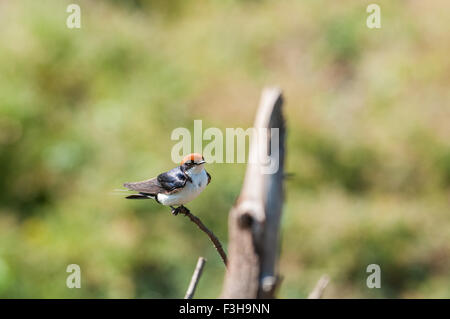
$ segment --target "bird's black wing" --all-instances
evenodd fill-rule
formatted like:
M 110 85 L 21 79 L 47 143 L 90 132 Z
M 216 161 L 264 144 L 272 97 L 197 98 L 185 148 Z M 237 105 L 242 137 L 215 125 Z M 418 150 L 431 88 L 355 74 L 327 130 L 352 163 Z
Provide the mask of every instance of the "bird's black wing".
M 139 192 L 144 195 L 150 195 L 154 196 L 160 193 L 167 194 L 174 193 L 182 189 L 190 178 L 178 167 L 166 172 L 161 174 L 154 178 L 147 180 L 139 182 L 127 183 L 124 184 L 124 187 Z
M 181 167 L 177 167 L 167 172 L 161 174 L 157 176 L 157 180 L 159 183 L 166 191 L 171 192 L 178 190 L 184 187 L 189 179 L 189 177 L 179 168 Z

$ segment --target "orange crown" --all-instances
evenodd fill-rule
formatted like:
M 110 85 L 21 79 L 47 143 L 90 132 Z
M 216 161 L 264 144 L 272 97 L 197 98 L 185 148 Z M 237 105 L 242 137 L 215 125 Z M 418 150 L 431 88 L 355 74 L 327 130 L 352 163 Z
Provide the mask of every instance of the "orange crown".
M 182 161 L 181 164 L 182 165 L 188 161 L 198 162 L 204 160 L 203 156 L 201 154 L 197 153 L 192 153 L 190 154 L 185 156 Z

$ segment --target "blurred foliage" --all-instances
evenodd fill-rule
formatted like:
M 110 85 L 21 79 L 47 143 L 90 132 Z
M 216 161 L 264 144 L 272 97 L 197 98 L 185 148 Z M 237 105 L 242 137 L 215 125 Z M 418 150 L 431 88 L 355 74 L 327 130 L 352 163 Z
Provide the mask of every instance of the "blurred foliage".
M 380 2 L 383 28 L 372 31 L 365 26 L 367 2 L 355 1 L 261 1 L 80 1 L 82 29 L 66 28 L 66 6 L 73 1 L 1 1 L 0 5 L 0 297 L 53 298 L 132 298 L 183 297 L 199 255 L 208 260 L 196 297 L 216 297 L 220 293 L 225 269 L 206 236 L 184 218 L 171 216 L 168 209 L 150 201 L 128 201 L 112 192 L 124 182 L 144 179 L 176 166 L 170 159 L 172 130 L 178 127 L 192 128 L 194 119 L 203 119 L 203 127 L 250 127 L 253 121 L 261 87 L 276 84 L 285 91 L 288 132 L 287 171 L 295 175 L 286 181 L 287 197 L 282 223 L 282 246 L 280 269 L 284 279 L 278 296 L 286 298 L 305 298 L 321 275 L 327 272 L 332 280 L 324 296 L 341 298 L 382 297 L 450 297 L 450 118 L 449 1 Z M 226 243 L 227 239 L 227 213 L 240 190 L 245 164 L 208 164 L 213 180 L 205 192 L 188 206 Z M 79 263 L 82 273 L 82 289 L 66 288 L 66 265 Z M 366 288 L 366 266 L 379 263 L 382 271 L 382 289 Z

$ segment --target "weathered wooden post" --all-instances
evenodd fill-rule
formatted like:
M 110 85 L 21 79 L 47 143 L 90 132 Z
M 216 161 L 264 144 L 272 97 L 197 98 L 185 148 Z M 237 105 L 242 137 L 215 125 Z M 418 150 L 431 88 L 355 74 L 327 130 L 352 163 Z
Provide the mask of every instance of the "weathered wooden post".
M 277 267 L 279 240 L 279 228 L 284 196 L 283 191 L 285 148 L 285 125 L 282 110 L 283 101 L 281 91 L 276 88 L 266 88 L 262 93 L 260 104 L 256 116 L 249 152 L 249 158 L 244 183 L 240 194 L 229 214 L 229 259 L 221 298 L 273 298 L 279 279 L 277 272 Z M 272 166 L 262 162 L 261 154 L 267 156 Z

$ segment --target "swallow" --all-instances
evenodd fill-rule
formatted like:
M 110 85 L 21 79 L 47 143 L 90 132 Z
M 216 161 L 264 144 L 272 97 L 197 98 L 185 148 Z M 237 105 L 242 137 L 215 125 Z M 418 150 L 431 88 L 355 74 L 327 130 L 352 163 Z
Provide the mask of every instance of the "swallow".
M 204 169 L 205 162 L 204 158 L 201 154 L 193 153 L 184 157 L 180 165 L 166 172 L 160 174 L 156 177 L 144 181 L 136 182 L 124 183 L 123 186 L 130 190 L 138 192 L 137 194 L 130 195 L 125 198 L 130 199 L 153 199 L 160 204 L 171 207 L 172 214 L 176 215 L 180 212 L 187 210 L 183 205 L 193 200 L 204 190 L 211 180 L 211 175 Z

